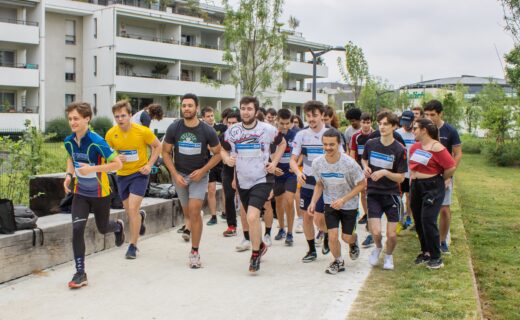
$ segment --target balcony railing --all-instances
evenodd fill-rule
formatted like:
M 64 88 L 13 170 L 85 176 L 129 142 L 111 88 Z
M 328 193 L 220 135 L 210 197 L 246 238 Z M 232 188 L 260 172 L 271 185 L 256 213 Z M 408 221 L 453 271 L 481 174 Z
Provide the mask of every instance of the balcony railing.
M 155 36 L 143 35 L 126 33 L 125 31 L 120 31 L 122 32 L 119 32 L 118 36 L 123 37 L 141 40 L 145 40 L 149 41 L 174 44 L 179 44 L 184 46 L 188 46 L 204 48 L 208 49 L 219 50 L 218 46 L 214 45 L 206 44 L 199 44 L 188 42 L 176 40 L 172 37 L 173 38 L 163 38 Z
M 6 18 L 0 18 L 0 22 L 10 23 L 15 24 L 28 25 L 33 26 L 37 26 L 39 25 L 38 22 L 23 20 L 12 19 Z
M 18 64 L 12 63 L 8 63 L 0 62 L 0 67 L 18 68 L 31 69 L 38 69 L 38 64 L 24 64 L 16 63 Z
M 37 106 L 27 106 L 19 108 L 15 106 L 12 106 L 0 105 L 0 113 L 38 113 L 39 111 L 39 107 Z
M 65 35 L 65 42 L 66 44 L 70 44 L 72 45 L 76 44 L 76 36 L 74 35 Z
M 138 77 L 144 78 L 161 79 L 175 80 L 179 80 L 179 78 L 180 77 L 171 75 L 153 74 L 147 74 L 128 72 L 130 73 L 122 73 L 118 72 L 117 75 L 119 76 Z
M 74 73 L 65 73 L 65 80 L 68 81 L 75 81 L 76 77 L 76 74 Z

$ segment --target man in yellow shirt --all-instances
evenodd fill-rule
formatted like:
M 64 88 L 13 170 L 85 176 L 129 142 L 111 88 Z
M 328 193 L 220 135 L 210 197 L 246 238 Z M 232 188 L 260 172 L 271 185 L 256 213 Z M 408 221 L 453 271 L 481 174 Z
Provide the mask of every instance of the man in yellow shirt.
M 156 161 L 161 151 L 161 143 L 150 129 L 141 125 L 131 122 L 131 106 L 128 101 L 123 100 L 118 102 L 113 106 L 112 110 L 117 124 L 108 131 L 105 138 L 108 144 L 119 153 L 119 156 L 123 163 L 123 167 L 117 171 L 117 181 L 118 191 L 129 219 L 130 225 L 130 243 L 126 255 L 126 259 L 136 259 L 138 235 L 143 235 L 145 230 L 144 225 L 145 212 L 140 209 L 142 201 L 147 189 L 151 168 Z M 150 146 L 152 151 L 149 160 L 147 154 L 147 147 Z

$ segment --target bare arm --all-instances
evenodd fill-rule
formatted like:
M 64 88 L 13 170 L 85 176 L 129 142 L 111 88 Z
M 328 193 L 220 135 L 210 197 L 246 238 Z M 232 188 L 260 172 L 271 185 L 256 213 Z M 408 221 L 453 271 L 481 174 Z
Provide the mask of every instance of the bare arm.
M 444 171 L 443 176 L 444 180 L 447 180 L 452 178 L 454 173 L 455 172 L 457 167 L 455 166 L 453 167 L 448 169 Z
M 158 158 L 161 154 L 162 150 L 161 142 L 156 138 L 152 143 L 151 145 L 152 151 L 148 164 L 150 167 L 154 165 Z
M 462 146 L 460 145 L 456 146 L 453 146 L 452 151 L 453 157 L 456 164 L 456 166 L 457 168 L 462 158 Z
M 176 185 L 179 185 L 186 188 L 187 184 L 183 177 L 179 174 L 175 168 L 172 155 L 173 145 L 165 142 L 163 142 L 162 147 L 162 151 L 163 161 L 168 170 L 169 171 L 173 181 Z

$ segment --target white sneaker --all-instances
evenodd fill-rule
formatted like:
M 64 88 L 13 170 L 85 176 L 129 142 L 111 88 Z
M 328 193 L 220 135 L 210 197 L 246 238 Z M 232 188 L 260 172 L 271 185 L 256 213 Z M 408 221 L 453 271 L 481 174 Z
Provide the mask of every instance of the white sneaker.
M 200 255 L 199 253 L 190 252 L 189 257 L 189 264 L 191 269 L 196 269 L 201 268 Z
M 271 237 L 269 234 L 265 234 L 263 238 L 263 241 L 267 247 L 271 247 L 272 246 L 272 242 Z
M 303 227 L 303 220 L 302 218 L 298 218 L 296 222 L 295 233 L 302 233 L 304 232 Z
M 383 249 L 379 248 L 376 247 L 371 253 L 369 257 L 369 261 L 370 265 L 375 266 L 377 266 L 379 261 L 379 257 L 382 250 Z
M 319 231 L 316 236 L 315 239 L 315 245 L 316 247 L 320 247 L 321 246 L 323 242 L 324 234 L 322 231 Z
M 394 255 L 389 255 L 385 254 L 384 258 L 384 262 L 383 269 L 386 270 L 392 270 L 394 269 L 393 256 Z
M 246 251 L 251 249 L 251 242 L 248 240 L 247 240 L 244 238 L 240 244 L 236 246 L 236 251 L 239 252 Z

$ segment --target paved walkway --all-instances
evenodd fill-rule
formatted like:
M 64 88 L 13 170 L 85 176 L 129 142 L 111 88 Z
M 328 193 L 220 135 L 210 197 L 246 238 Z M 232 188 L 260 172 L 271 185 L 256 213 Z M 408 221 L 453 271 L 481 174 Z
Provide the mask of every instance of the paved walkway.
M 72 262 L 0 286 L 0 320 L 45 319 L 265 319 L 345 319 L 358 292 L 370 271 L 367 260 L 370 250 L 362 250 L 359 260 L 350 261 L 342 243 L 347 271 L 334 276 L 324 273 L 332 255 L 324 256 L 320 254 L 316 262 L 304 264 L 300 261 L 307 248 L 303 234 L 296 234 L 294 247 L 285 247 L 282 241 L 275 241 L 262 260 L 261 269 L 256 275 L 248 272 L 250 252 L 237 253 L 234 249 L 241 237 L 225 238 L 220 235 L 226 226 L 221 220 L 218 225 L 204 228 L 201 250 L 203 269 L 192 270 L 187 267 L 189 247 L 174 230 L 146 238 L 139 244 L 140 254 L 136 260 L 124 260 L 125 247 L 117 248 L 86 257 L 86 266 L 90 285 L 79 290 L 68 290 L 67 285 L 75 270 Z M 361 228 L 360 239 L 364 239 L 364 228 Z M 275 219 L 273 236 L 277 231 Z

